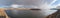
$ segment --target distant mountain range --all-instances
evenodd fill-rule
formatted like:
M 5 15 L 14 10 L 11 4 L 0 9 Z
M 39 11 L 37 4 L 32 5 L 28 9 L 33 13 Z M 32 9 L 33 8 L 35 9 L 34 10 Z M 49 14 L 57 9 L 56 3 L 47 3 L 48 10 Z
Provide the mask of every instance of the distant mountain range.
M 56 8 L 52 8 L 49 10 L 58 10 Z

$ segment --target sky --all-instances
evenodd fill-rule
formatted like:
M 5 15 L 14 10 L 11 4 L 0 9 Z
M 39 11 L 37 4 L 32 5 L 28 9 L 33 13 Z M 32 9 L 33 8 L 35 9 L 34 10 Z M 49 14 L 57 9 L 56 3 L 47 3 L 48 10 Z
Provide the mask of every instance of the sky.
M 49 6 L 53 8 L 60 4 L 60 0 L 39 0 L 41 1 L 37 0 L 31 0 L 33 1 L 29 0 L 23 0 L 25 1 L 21 0 L 0 0 L 0 7 L 6 6 L 10 6 L 12 4 L 17 4 L 21 5 L 19 4 L 29 5 L 27 4 L 31 5 L 32 5 L 32 4 L 37 6 L 37 5 L 42 6 L 44 4 L 49 5 Z M 35 1 L 36 1 L 36 2 L 35 3 Z M 40 3 L 39 4 L 39 2 L 40 2 Z M 36 3 L 37 3 L 38 4 L 36 4 Z M 46 3 L 47 3 L 48 4 L 46 4 Z
M 60 5 L 60 0 L 57 0 L 52 4 L 51 5 L 52 8 L 57 8 L 55 7 L 60 6 L 59 3 Z
M 46 13 L 43 15 L 48 14 L 46 15 L 50 14 L 49 9 L 50 8 L 56 8 L 56 6 L 60 5 L 60 0 L 0 0 L 0 8 L 2 8 L 8 6 L 12 6 L 12 4 L 16 4 L 21 5 L 19 6 L 23 5 L 23 7 L 28 7 L 26 6 L 31 7 L 31 6 L 35 7 L 35 6 L 40 8 L 40 10 L 41 8 L 43 12 L 41 13 Z M 15 5 L 13 6 L 17 7 Z
M 60 4 L 60 0 L 57 0 L 56 2 L 51 5 L 56 5 Z

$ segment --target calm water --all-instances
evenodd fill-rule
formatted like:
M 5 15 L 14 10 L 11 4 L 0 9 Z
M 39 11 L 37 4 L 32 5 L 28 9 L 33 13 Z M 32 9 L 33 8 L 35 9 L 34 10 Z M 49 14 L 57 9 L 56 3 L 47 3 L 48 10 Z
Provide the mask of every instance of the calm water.
M 9 16 L 13 18 L 44 18 L 44 17 L 57 11 L 58 10 L 50 10 L 42 14 L 40 11 L 41 10 L 6 10 L 6 11 L 8 15 Z

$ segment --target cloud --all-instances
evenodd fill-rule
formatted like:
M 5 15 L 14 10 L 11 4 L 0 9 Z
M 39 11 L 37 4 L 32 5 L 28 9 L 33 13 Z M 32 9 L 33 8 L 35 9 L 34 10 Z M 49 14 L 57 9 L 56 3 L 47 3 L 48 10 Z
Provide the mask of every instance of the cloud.
M 49 6 L 52 8 L 57 8 L 55 7 L 60 6 L 60 4 L 56 4 L 58 5 Z
M 50 4 L 50 6 L 57 1 L 58 0 L 53 0 Z

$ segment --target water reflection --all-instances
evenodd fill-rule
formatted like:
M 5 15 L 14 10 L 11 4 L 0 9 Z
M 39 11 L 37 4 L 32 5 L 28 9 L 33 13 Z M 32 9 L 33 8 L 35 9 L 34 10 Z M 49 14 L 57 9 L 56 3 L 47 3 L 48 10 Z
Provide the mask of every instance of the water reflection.
M 17 9 L 12 10 L 8 9 L 10 10 L 5 10 L 9 17 L 14 18 L 45 18 L 46 16 L 51 14 L 57 11 L 58 10 L 50 10 L 46 12 L 44 12 L 40 10 L 15 10 Z

